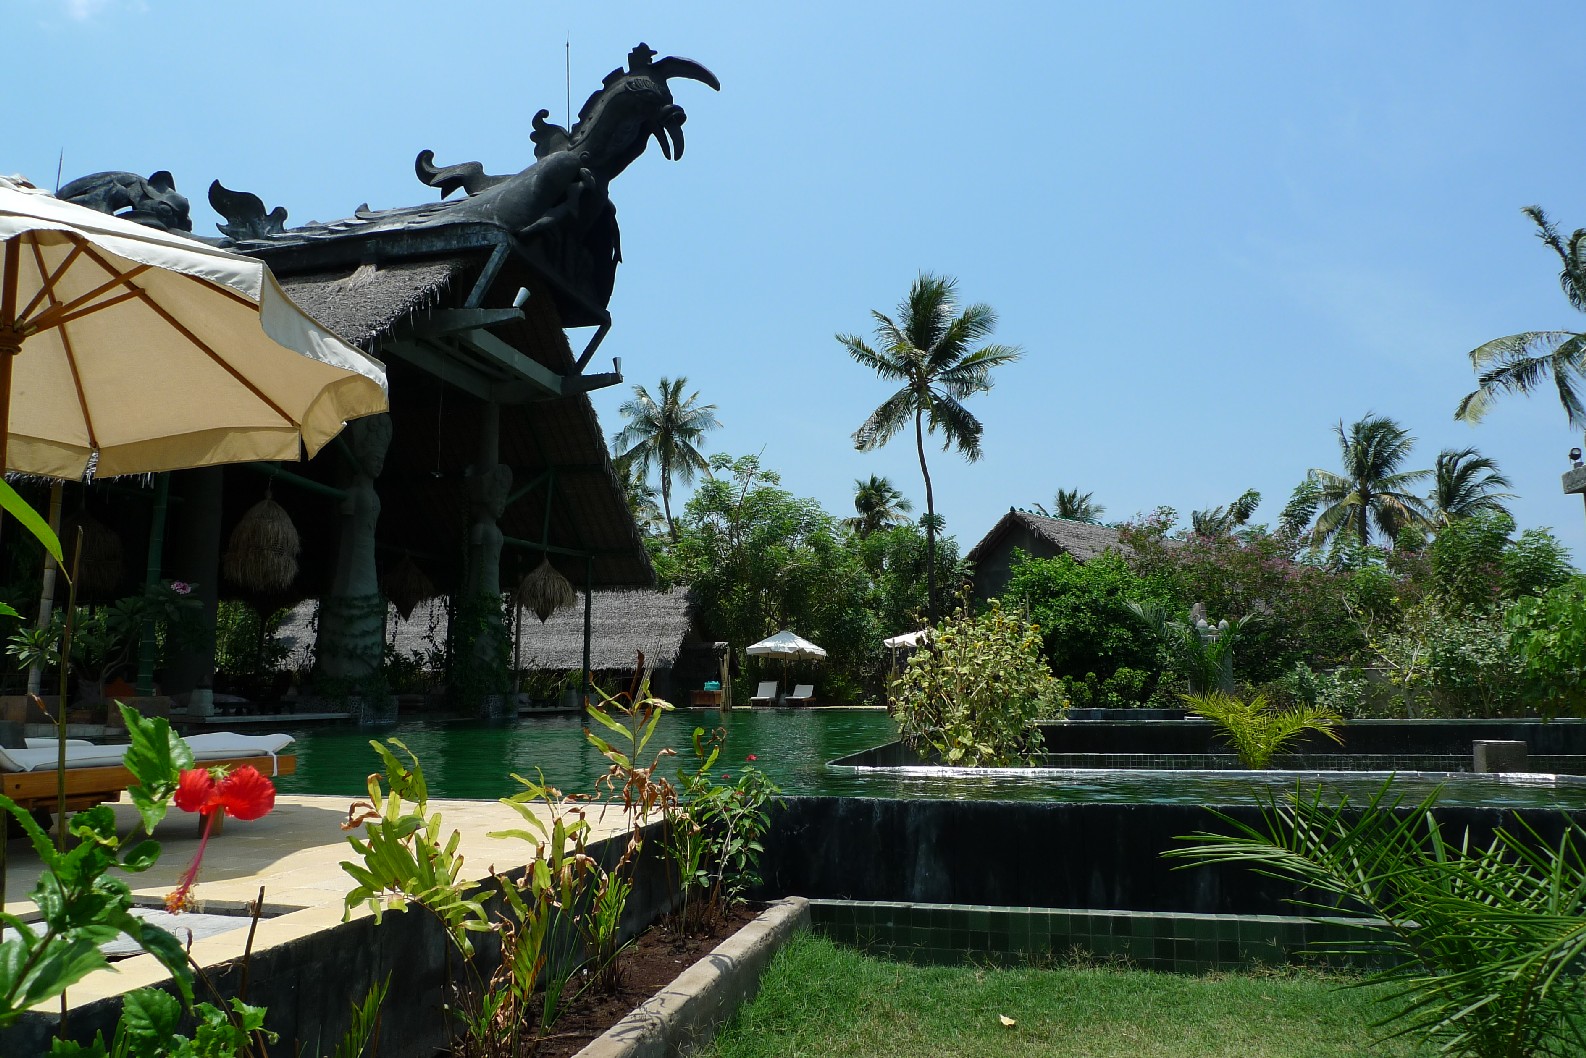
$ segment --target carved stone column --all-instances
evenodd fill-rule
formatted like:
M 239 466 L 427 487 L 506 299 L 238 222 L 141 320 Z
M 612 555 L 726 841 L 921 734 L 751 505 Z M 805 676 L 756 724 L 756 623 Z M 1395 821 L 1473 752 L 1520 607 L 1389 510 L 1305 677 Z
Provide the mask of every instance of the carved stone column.
M 468 472 L 467 487 L 471 515 L 463 589 L 456 607 L 455 656 L 458 660 L 450 677 L 457 705 L 470 709 L 483 707 L 494 696 L 504 695 L 509 689 L 510 638 L 501 607 L 500 566 L 504 536 L 497 523 L 504 511 L 513 480 L 511 469 L 499 462 L 499 404 L 486 403 L 481 423 L 478 459 Z
M 350 473 L 340 511 L 340 532 L 337 563 L 329 592 L 321 599 L 318 622 L 317 669 L 323 680 L 322 689 L 347 694 L 364 690 L 366 682 L 378 672 L 383 650 L 385 603 L 379 591 L 375 552 L 375 533 L 381 505 L 374 483 L 381 472 L 393 430 L 388 413 L 352 420 L 343 434 L 350 452 Z

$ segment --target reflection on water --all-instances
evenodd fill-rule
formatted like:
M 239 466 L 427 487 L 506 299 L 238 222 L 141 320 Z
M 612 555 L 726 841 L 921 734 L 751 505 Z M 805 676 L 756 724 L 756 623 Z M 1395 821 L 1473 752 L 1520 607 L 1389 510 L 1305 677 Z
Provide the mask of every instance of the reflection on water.
M 951 769 L 919 766 L 900 768 L 832 767 L 825 763 L 896 739 L 896 727 L 883 710 L 687 710 L 664 713 L 651 748 L 677 747 L 688 761 L 693 727 L 726 727 L 728 737 L 717 770 L 730 774 L 750 757 L 789 794 L 934 799 L 1217 804 L 1249 804 L 1261 797 L 1256 791 L 1290 791 L 1297 783 L 1360 803 L 1378 790 L 1391 773 L 1263 772 L 1179 772 L 1084 769 Z M 566 792 L 588 792 L 606 769 L 606 761 L 584 740 L 582 718 L 570 714 L 526 718 L 512 725 L 487 725 L 475 722 L 415 721 L 384 729 L 310 729 L 297 732 L 298 773 L 278 780 L 282 792 L 351 795 L 365 793 L 367 775 L 380 767 L 369 740 L 398 737 L 419 756 L 435 797 L 482 799 L 502 797 L 517 790 L 510 774 L 537 775 Z M 1414 801 L 1441 785 L 1443 804 L 1586 809 L 1586 778 L 1400 772 L 1394 779 L 1396 792 Z M 665 764 L 662 773 L 675 774 L 675 765 Z

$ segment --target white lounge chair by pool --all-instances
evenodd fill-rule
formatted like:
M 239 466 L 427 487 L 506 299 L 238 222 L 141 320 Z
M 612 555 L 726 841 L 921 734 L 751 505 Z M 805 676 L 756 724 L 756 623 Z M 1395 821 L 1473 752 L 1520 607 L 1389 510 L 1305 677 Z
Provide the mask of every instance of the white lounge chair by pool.
M 792 692 L 784 697 L 784 704 L 793 705 L 808 705 L 814 697 L 814 685 L 797 685 Z
M 758 686 L 757 692 L 749 700 L 749 705 L 760 704 L 771 704 L 776 701 L 779 683 L 773 680 L 761 682 Z

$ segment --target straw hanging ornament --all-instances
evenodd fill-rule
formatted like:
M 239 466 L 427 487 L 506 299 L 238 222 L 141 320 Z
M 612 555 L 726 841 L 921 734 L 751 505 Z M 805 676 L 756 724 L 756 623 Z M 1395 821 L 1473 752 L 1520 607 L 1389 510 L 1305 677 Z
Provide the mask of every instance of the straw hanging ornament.
M 59 538 L 69 556 L 81 530 L 82 548 L 79 561 L 76 585 L 79 597 L 89 599 L 113 598 L 120 586 L 123 572 L 122 546 L 118 536 L 108 526 L 80 510 L 62 523 Z
M 405 553 L 401 560 L 388 569 L 380 581 L 380 593 L 396 607 L 403 620 L 409 620 L 416 606 L 437 596 L 437 592 L 433 583 L 413 560 L 410 554 Z
M 299 535 L 285 509 L 274 501 L 267 485 L 266 497 L 247 511 L 231 534 L 223 561 L 223 572 L 228 581 L 247 590 L 263 594 L 280 594 L 290 588 L 298 573 Z
M 517 603 L 532 610 L 543 624 L 555 610 L 575 605 L 577 594 L 570 582 L 545 557 L 542 562 L 522 579 L 515 594 Z

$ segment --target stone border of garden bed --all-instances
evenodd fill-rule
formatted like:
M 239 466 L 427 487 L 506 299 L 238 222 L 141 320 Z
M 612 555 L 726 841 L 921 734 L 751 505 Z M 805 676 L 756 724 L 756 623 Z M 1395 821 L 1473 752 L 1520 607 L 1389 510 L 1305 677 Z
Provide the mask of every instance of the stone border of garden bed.
M 809 900 L 794 896 L 775 901 L 754 920 L 689 967 L 670 984 L 581 1050 L 575 1058 L 679 1058 L 705 1045 L 742 1004 L 757 994 L 760 979 L 774 954 L 797 930 L 809 928 L 811 920 Z

